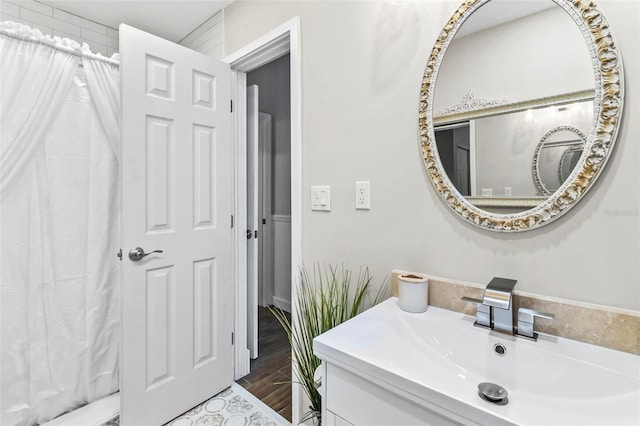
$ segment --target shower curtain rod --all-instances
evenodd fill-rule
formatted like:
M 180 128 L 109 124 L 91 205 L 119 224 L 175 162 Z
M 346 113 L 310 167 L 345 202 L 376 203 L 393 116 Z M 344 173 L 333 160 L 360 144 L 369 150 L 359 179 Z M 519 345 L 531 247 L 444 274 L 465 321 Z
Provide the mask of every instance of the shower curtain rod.
M 26 36 L 19 34 L 17 34 L 2 25 L 0 28 L 0 35 L 27 42 L 45 45 L 53 49 L 59 50 L 72 55 L 84 58 L 105 62 L 111 65 L 119 67 L 120 64 L 118 60 L 113 59 L 91 52 L 85 52 L 78 48 L 60 45 L 57 41 L 68 40 L 80 46 L 80 43 L 74 40 L 68 38 L 64 38 L 47 36 L 42 36 L 44 40 L 34 40 L 32 36 Z M 7 23 L 15 25 L 17 23 L 6 21 L 1 24 Z M 33 31 L 36 31 L 29 26 L 23 25 Z M 83 44 L 89 47 L 87 43 Z M 22 24 L 17 24 L 22 26 Z

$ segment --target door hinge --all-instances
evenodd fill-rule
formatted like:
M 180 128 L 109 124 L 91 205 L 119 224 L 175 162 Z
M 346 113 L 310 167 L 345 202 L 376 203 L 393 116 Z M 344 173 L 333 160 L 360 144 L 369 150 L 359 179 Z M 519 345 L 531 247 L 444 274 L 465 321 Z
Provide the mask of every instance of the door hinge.
M 231 229 L 235 228 L 234 227 L 234 217 L 235 216 L 231 215 Z
M 121 247 L 117 253 L 117 256 L 121 262 L 122 260 L 122 250 Z
M 232 114 L 233 110 L 233 100 L 230 100 L 230 111 Z
M 262 222 L 263 225 L 267 223 L 266 218 L 264 218 L 263 217 Z
M 234 332 L 232 332 L 231 335 L 231 344 L 234 345 Z
M 258 237 L 258 231 L 256 230 L 254 230 L 254 238 L 257 239 Z

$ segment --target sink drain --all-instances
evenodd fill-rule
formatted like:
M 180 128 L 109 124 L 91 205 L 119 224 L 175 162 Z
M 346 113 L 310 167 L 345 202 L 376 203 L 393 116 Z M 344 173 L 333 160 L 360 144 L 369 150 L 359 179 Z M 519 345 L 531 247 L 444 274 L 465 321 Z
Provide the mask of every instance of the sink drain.
M 492 383 L 487 382 L 483 382 L 478 385 L 479 392 L 479 396 L 484 400 L 491 403 L 498 405 L 506 405 L 508 402 L 508 393 L 506 389 L 499 385 Z
M 494 352 L 499 356 L 503 356 L 506 354 L 506 350 L 507 351 L 505 346 L 499 343 L 493 346 Z

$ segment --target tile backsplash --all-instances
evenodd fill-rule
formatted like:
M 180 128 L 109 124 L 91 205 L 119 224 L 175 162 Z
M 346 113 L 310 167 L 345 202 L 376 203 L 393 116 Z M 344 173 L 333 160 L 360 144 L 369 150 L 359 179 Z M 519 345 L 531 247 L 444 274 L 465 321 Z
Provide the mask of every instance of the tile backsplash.
M 537 331 L 640 355 L 640 312 L 543 296 L 524 292 L 514 291 L 514 311 L 521 307 L 533 309 L 555 315 L 555 320 L 536 319 L 536 326 Z M 425 274 L 420 274 L 429 277 L 428 304 L 434 306 L 475 316 L 475 304 L 462 301 L 463 296 L 482 298 L 484 291 L 484 286 L 429 276 Z M 398 275 L 410 272 L 408 271 L 392 270 L 391 291 L 393 296 L 398 296 Z
M 117 53 L 119 48 L 119 34 L 117 30 L 56 8 L 31 0 L 14 1 L 10 0 L 0 0 L 0 21 L 10 21 L 25 24 L 40 31 L 44 34 L 64 38 L 69 38 L 80 43 L 87 42 L 93 52 L 98 52 L 105 56 L 110 57 L 113 53 Z

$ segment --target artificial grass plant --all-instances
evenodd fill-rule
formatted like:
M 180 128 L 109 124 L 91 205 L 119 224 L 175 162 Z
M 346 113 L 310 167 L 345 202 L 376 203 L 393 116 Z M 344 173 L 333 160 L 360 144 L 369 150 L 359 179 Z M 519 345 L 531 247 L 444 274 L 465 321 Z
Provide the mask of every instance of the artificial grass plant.
M 294 372 L 298 380 L 310 402 L 309 411 L 304 414 L 301 423 L 314 417 L 321 421 L 321 397 L 314 380 L 314 373 L 322 362 L 313 354 L 313 338 L 344 322 L 383 300 L 387 297 L 388 284 L 386 278 L 371 299 L 372 281 L 368 269 L 361 270 L 354 285 L 352 281 L 352 272 L 341 264 L 337 266 L 328 265 L 322 266 L 315 264 L 311 273 L 304 265 L 300 271 L 300 280 L 297 286 L 297 297 L 294 303 L 291 320 L 279 309 L 270 308 L 284 329 L 291 345 L 294 364 Z

